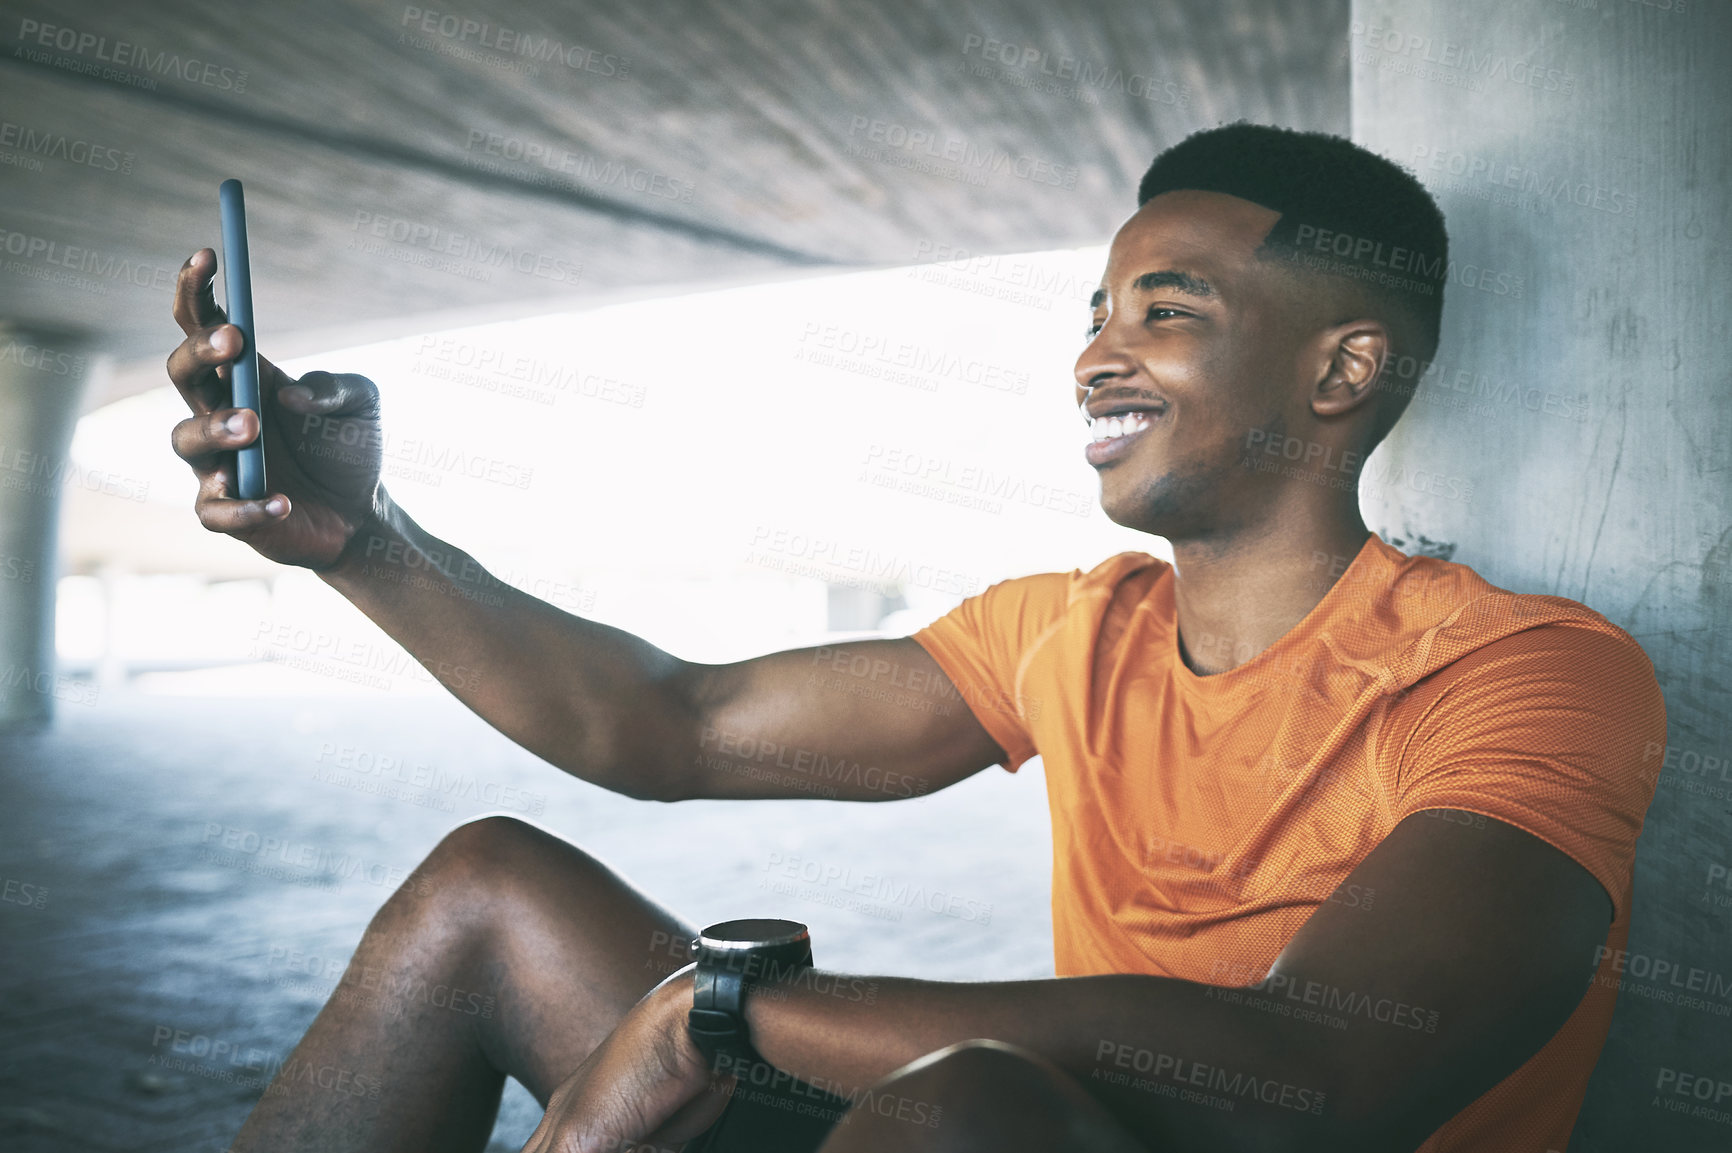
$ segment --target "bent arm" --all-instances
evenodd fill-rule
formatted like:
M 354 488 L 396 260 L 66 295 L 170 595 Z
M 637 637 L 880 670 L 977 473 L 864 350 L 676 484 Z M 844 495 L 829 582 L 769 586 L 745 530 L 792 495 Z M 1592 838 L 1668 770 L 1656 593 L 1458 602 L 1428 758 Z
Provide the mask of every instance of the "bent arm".
M 1243 992 L 1150 975 L 1109 975 L 1038 981 L 962 984 L 811 973 L 747 1000 L 753 1042 L 771 1063 L 840 1096 L 851 1096 L 923 1054 L 969 1039 L 992 1038 L 1035 1050 L 1066 1071 L 1152 1148 L 1230 1150 L 1408 1150 L 1538 1052 L 1580 1004 L 1611 917 L 1607 893 L 1585 869 L 1539 838 L 1492 819 L 1475 828 L 1421 813 L 1404 820 L 1347 879 L 1379 897 L 1371 908 L 1324 902 L 1289 944 L 1261 984 Z M 1348 1022 L 1345 1029 L 1305 1011 L 1326 998 Z
M 386 498 L 352 538 L 337 565 L 319 574 L 397 641 L 460 700 L 510 739 L 567 772 L 626 795 L 650 799 L 799 797 L 888 801 L 935 791 L 1005 758 L 928 653 L 911 639 L 850 642 L 843 661 L 831 647 L 787 651 L 720 666 L 685 661 L 626 631 L 569 614 L 492 576 L 471 556 L 431 535 Z

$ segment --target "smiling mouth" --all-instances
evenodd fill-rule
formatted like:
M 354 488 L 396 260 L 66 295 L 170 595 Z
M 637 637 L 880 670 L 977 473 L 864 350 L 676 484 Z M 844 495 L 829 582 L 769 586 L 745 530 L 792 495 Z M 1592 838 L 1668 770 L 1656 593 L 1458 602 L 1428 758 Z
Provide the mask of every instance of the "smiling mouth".
M 1130 436 L 1145 430 L 1160 413 L 1156 410 L 1133 410 L 1091 420 L 1089 424 L 1091 442 L 1098 443 Z
M 1121 408 L 1089 420 L 1090 441 L 1084 446 L 1085 458 L 1091 466 L 1106 467 L 1127 454 L 1142 435 L 1165 416 L 1168 408 L 1158 404 L 1146 409 Z

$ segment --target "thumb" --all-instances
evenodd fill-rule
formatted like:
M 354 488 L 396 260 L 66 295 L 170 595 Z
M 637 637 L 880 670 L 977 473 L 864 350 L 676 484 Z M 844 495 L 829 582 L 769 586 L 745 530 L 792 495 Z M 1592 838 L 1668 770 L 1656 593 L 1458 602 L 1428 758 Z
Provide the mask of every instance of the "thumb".
M 737 1079 L 733 1074 L 713 1075 L 707 1089 L 683 1104 L 664 1120 L 645 1140 L 657 1145 L 673 1144 L 689 1140 L 705 1132 L 715 1124 L 730 1103 L 732 1095 L 737 1089 Z

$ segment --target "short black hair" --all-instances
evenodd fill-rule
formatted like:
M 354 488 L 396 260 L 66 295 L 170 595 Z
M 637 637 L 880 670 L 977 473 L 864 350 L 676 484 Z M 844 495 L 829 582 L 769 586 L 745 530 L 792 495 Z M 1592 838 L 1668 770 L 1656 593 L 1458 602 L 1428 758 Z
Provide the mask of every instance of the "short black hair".
M 1164 192 L 1179 190 L 1212 191 L 1240 197 L 1282 214 L 1259 250 L 1284 259 L 1299 270 L 1355 278 L 1371 298 L 1410 318 L 1416 325 L 1421 347 L 1399 350 L 1421 365 L 1430 362 L 1438 344 L 1448 266 L 1448 239 L 1443 216 L 1429 193 L 1413 172 L 1347 139 L 1326 133 L 1298 131 L 1240 121 L 1192 134 L 1158 155 L 1138 184 L 1138 207 Z M 1423 370 L 1404 380 L 1382 380 L 1371 444 L 1378 443 L 1401 416 Z

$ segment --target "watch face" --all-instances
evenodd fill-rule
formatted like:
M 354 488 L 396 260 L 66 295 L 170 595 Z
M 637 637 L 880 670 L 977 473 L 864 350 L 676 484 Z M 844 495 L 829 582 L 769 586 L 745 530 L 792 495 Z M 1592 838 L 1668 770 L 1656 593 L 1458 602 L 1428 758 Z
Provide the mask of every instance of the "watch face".
M 806 940 L 808 936 L 807 926 L 799 922 L 789 920 L 756 918 L 727 921 L 708 926 L 702 932 L 698 940 L 700 947 L 721 950 L 733 950 L 776 945 L 783 945 Z

